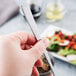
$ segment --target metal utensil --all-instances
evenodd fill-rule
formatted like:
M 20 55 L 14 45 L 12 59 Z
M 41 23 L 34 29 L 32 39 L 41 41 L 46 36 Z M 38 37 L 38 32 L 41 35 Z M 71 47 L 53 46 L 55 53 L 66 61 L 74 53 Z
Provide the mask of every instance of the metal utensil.
M 24 19 L 26 16 L 26 18 L 28 22 L 32 32 L 38 41 L 40 38 L 40 34 L 36 24 L 33 17 L 30 9 L 30 5 L 28 3 L 24 3 L 21 7 L 22 11 L 24 14 Z M 48 62 L 51 68 L 51 72 L 53 73 L 53 76 L 55 76 L 54 72 L 54 68 L 52 64 L 48 55 L 48 52 L 46 51 L 45 50 L 44 55 L 45 55 Z M 51 60 L 53 61 L 52 57 Z

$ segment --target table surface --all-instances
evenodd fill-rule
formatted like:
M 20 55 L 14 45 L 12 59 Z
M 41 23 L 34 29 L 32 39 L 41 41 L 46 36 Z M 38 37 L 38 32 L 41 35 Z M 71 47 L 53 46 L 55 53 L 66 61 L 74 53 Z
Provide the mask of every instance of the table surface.
M 39 29 L 41 34 L 48 26 L 54 25 L 52 26 L 57 26 L 71 31 L 74 32 L 76 32 L 76 0 L 63 0 L 63 4 L 65 5 L 65 10 L 66 8 L 67 12 L 64 17 L 61 21 L 54 22 L 50 22 L 46 21 L 45 15 L 44 11 L 45 13 L 45 9 L 44 9 L 42 9 L 42 14 L 40 18 L 36 21 Z M 2 35 L 18 31 L 25 31 L 31 33 L 31 31 L 28 25 L 28 24 L 20 14 L 18 14 L 18 15 L 9 21 L 1 27 L 0 28 L 0 35 Z M 55 70 L 56 76 L 76 76 L 76 66 L 72 65 L 60 60 L 55 58 Z M 48 0 L 47 0 L 42 4 L 44 8 L 45 8 L 46 3 L 48 3 Z

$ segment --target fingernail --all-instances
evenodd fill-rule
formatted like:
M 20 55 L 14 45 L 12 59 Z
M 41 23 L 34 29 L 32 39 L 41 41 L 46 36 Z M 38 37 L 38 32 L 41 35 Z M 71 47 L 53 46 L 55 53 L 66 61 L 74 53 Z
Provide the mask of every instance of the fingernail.
M 43 38 L 43 42 L 45 46 L 49 46 L 50 44 L 50 43 L 49 39 L 45 38 L 44 40 Z

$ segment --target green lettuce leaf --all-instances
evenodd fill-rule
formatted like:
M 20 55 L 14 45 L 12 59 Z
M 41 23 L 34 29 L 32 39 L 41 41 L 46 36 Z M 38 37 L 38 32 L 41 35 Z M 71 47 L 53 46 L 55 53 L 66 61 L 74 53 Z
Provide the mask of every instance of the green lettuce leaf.
M 71 63 L 72 64 L 76 65 L 76 60 L 72 60 Z
M 60 55 L 65 55 L 63 56 L 68 55 L 76 54 L 76 51 L 71 49 L 65 50 L 66 49 L 61 49 L 60 52 L 59 50 L 57 54 Z
M 56 37 L 52 37 L 50 40 L 51 44 L 59 44 L 61 42 L 57 41 L 53 41 L 58 38 Z

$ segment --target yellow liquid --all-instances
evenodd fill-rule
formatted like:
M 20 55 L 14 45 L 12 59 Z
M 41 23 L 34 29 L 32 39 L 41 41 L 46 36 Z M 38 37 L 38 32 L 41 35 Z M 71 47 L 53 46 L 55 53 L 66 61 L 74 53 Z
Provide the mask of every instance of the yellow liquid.
M 63 10 L 59 10 L 59 9 L 58 5 L 55 4 L 53 9 L 51 11 L 50 8 L 52 7 L 48 6 L 46 12 L 46 18 L 48 19 L 55 20 L 59 20 L 63 18 L 64 17 Z

